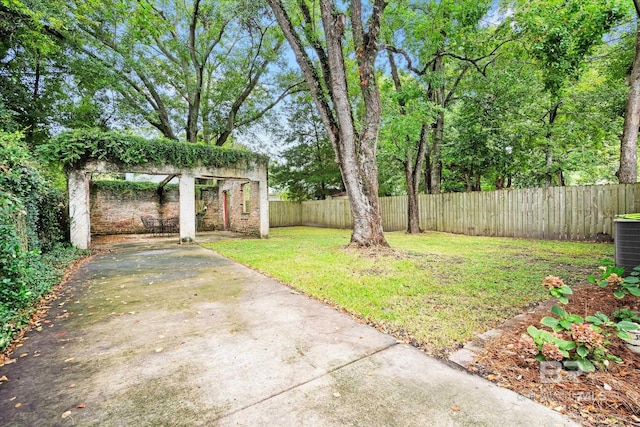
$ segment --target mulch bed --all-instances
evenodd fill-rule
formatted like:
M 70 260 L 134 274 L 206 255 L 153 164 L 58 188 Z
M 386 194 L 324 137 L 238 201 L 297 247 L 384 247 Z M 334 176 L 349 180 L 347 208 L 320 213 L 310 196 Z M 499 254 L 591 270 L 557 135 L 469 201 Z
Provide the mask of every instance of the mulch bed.
M 530 325 L 547 329 L 540 324 L 541 317 L 550 315 L 549 304 L 544 304 L 542 308 L 526 315 L 520 319 L 509 322 L 502 335 L 489 341 L 469 369 L 479 374 L 503 387 L 511 389 L 524 396 L 530 398 L 567 415 L 586 426 L 640 426 L 640 355 L 631 352 L 619 338 L 613 334 L 607 338 L 612 343 L 608 346 L 609 352 L 623 359 L 621 363 L 611 362 L 608 369 L 589 373 L 582 373 L 577 376 L 565 371 L 561 371 L 562 379 L 552 382 L 540 375 L 540 363 L 517 351 L 517 343 L 522 334 L 526 334 L 526 328 Z M 574 294 L 569 297 L 569 304 L 563 307 L 566 311 L 585 317 L 600 311 L 613 319 L 612 314 L 617 308 L 624 307 L 634 310 L 639 310 L 640 298 L 628 296 L 621 300 L 614 297 L 611 289 L 604 289 L 594 285 L 587 285 L 574 290 Z

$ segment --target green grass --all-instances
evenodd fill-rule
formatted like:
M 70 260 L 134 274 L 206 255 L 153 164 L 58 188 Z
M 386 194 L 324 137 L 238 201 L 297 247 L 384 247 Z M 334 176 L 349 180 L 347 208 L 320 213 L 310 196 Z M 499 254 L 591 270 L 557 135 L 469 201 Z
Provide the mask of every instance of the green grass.
M 608 244 L 477 237 L 431 232 L 415 236 L 399 232 L 384 233 L 394 251 L 359 251 L 346 248 L 350 237 L 350 230 L 293 227 L 272 229 L 268 240 L 233 240 L 210 243 L 204 246 L 251 267 L 318 299 L 327 301 L 401 338 L 407 339 L 435 355 L 442 355 L 506 319 L 524 311 L 533 304 L 548 298 L 547 290 L 539 284 L 547 274 L 561 276 L 569 286 L 586 283 L 586 275 L 596 271 L 599 261 L 613 256 L 613 246 Z

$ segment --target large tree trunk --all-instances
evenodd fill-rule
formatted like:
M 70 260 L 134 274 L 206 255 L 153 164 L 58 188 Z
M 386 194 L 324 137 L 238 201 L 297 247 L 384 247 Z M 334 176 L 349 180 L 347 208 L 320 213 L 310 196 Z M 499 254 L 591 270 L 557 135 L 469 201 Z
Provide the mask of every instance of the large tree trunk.
M 621 141 L 620 154 L 620 165 L 618 173 L 618 179 L 620 184 L 635 183 L 637 180 L 637 145 L 638 133 L 640 122 L 640 23 L 639 21 L 636 31 L 635 54 L 632 69 L 629 78 L 630 89 L 627 98 L 625 115 L 623 133 Z M 638 1 L 634 0 L 634 3 L 638 9 Z
M 356 56 L 360 71 L 360 84 L 365 106 L 365 124 L 360 136 L 356 132 L 350 99 L 348 95 L 347 76 L 343 54 L 342 41 L 345 17 L 336 14 L 335 6 L 332 0 L 321 0 L 322 18 L 326 39 L 328 60 L 331 66 L 331 82 L 334 105 L 339 126 L 339 143 L 336 147 L 342 161 L 340 167 L 350 201 L 354 223 L 354 227 L 350 244 L 357 246 L 388 246 L 384 237 L 378 195 L 378 175 L 376 157 L 376 151 L 381 112 L 381 104 L 375 76 L 374 63 L 377 53 L 376 40 L 365 36 L 361 21 L 361 9 L 359 0 L 351 0 L 352 27 Z
M 441 150 L 444 137 L 444 111 L 439 111 L 433 129 L 433 134 L 431 151 L 430 184 L 430 194 L 441 194 L 442 169 Z
M 553 164 L 554 160 L 553 155 L 553 144 L 551 140 L 552 136 L 552 129 L 560 106 L 560 102 L 556 100 L 553 100 L 549 114 L 548 128 L 545 136 L 546 140 L 545 155 L 545 164 L 546 172 L 545 170 L 546 181 L 545 183 L 547 187 L 553 186 L 554 181 Z
M 423 123 L 418 141 L 412 144 L 408 135 L 406 138 L 407 145 L 405 158 L 403 162 L 408 197 L 407 210 L 407 233 L 412 234 L 416 234 L 421 232 L 419 225 L 419 216 L 418 193 L 421 173 L 425 155 L 427 129 L 427 125 Z M 392 77 L 396 92 L 401 93 L 402 85 L 392 51 L 388 51 L 388 56 Z M 405 101 L 399 96 L 398 101 L 401 115 L 406 115 Z
M 415 159 L 409 154 L 405 162 L 405 176 L 407 184 L 408 204 L 408 218 L 407 233 L 412 234 L 422 233 L 419 224 L 419 212 L 418 195 L 420 180 L 427 142 L 428 125 L 423 123 L 419 140 Z
M 359 0 L 352 0 L 350 5 L 351 25 L 360 77 L 361 94 L 364 101 L 365 113 L 363 128 L 359 134 L 356 130 L 347 84 L 347 76 L 343 52 L 342 40 L 347 17 L 338 12 L 332 0 L 319 0 L 327 52 L 321 51 L 319 56 L 322 63 L 319 69 L 314 66 L 283 5 L 281 0 L 267 0 L 294 53 L 297 61 L 302 70 L 334 149 L 350 204 L 354 225 L 351 241 L 352 246 L 388 246 L 384 237 L 378 195 L 378 184 L 376 152 L 381 110 L 381 105 L 375 77 L 374 63 L 378 50 L 377 43 L 380 27 L 380 20 L 385 4 L 382 0 L 375 0 L 369 21 L 367 33 L 363 30 L 361 4 Z M 321 50 L 321 46 L 312 46 L 317 50 Z
M 441 156 L 441 149 L 444 137 L 444 125 L 445 91 L 443 82 L 436 86 L 431 88 L 431 97 L 433 102 L 441 108 L 438 112 L 436 120 L 432 128 L 433 130 L 432 145 L 430 152 L 431 156 L 430 178 L 430 194 L 441 194 L 442 167 Z M 435 59 L 434 57 L 432 70 L 434 74 L 443 72 L 444 65 L 442 56 L 439 51 Z

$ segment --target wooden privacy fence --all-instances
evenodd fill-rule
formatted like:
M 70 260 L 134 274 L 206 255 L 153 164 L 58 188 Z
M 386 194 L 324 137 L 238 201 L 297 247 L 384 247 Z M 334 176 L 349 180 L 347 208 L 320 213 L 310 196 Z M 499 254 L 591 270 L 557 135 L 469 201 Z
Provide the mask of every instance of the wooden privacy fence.
M 473 235 L 570 240 L 594 240 L 607 241 L 612 239 L 615 215 L 640 212 L 640 183 L 631 184 L 591 186 L 557 187 L 501 190 L 488 192 L 452 193 L 419 196 L 420 224 L 422 229 Z M 333 199 L 321 201 L 291 202 L 276 201 L 270 202 L 270 227 L 302 225 L 335 228 L 352 228 L 352 220 L 348 199 Z M 384 231 L 405 230 L 407 225 L 407 195 L 380 198 Z

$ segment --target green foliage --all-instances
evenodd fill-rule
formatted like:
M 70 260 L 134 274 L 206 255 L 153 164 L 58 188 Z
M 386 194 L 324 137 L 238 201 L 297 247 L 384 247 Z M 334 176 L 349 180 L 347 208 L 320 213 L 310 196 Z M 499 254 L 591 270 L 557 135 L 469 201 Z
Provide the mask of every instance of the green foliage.
M 617 319 L 621 321 L 623 320 L 631 322 L 640 322 L 640 312 L 632 310 L 625 308 L 621 308 L 613 312 L 613 316 Z
M 79 255 L 78 251 L 62 244 L 66 228 L 63 213 L 64 209 L 63 196 L 59 191 L 51 188 L 38 170 L 22 140 L 22 134 L 0 132 L 0 351 L 8 344 L 14 331 L 28 320 L 31 307 L 38 298 L 59 282 L 62 270 L 71 260 Z
M 600 41 L 603 35 L 613 27 L 624 16 L 618 8 L 619 0 L 601 0 L 595 1 L 573 0 L 564 1 L 552 0 L 536 0 L 534 1 L 516 1 L 519 7 L 515 17 L 515 25 L 528 40 L 530 52 L 533 58 L 540 62 L 546 89 L 550 92 L 553 98 L 557 98 L 567 81 L 578 74 L 587 56 Z
M 66 227 L 64 211 L 64 195 L 61 191 L 51 188 L 35 165 L 28 150 L 22 141 L 22 133 L 12 133 L 0 132 L 0 164 L 2 168 L 0 175 L 0 188 L 18 198 L 24 206 L 26 213 L 28 245 L 30 250 L 37 250 L 48 251 L 54 244 L 63 240 Z
M 265 10 L 263 2 L 250 2 L 235 0 L 206 0 L 195 3 L 175 1 L 157 2 L 131 2 L 120 0 L 106 0 L 98 2 L 73 0 L 60 7 L 68 12 L 68 24 L 64 35 L 75 41 L 70 55 L 74 77 L 89 98 L 101 97 L 106 92 L 112 95 L 107 104 L 120 121 L 139 124 L 142 120 L 168 138 L 222 145 L 235 130 L 244 130 L 261 119 L 295 84 L 295 78 L 280 56 L 284 36 Z M 93 104 L 75 111 L 76 115 L 94 117 Z
M 48 253 L 43 254 L 38 251 L 16 251 L 14 246 L 7 245 L 3 238 L 0 242 L 0 274 L 2 278 L 0 285 L 0 351 L 10 344 L 12 335 L 28 322 L 35 305 L 39 298 L 59 283 L 67 266 L 83 254 L 81 251 L 66 244 L 55 244 Z M 14 257 L 7 263 L 2 262 L 7 251 Z M 4 218 L 0 217 L 0 223 L 4 223 Z
M 282 154 L 284 163 L 275 163 L 270 166 L 270 185 L 277 189 L 284 191 L 287 199 L 298 201 L 304 200 L 325 199 L 330 195 L 344 190 L 340 170 L 335 160 L 335 153 L 322 123 L 308 94 L 298 94 L 288 105 L 290 109 L 290 115 L 287 126 L 277 132 L 280 139 L 284 141 L 287 147 Z
M 630 336 L 627 331 L 633 331 L 638 329 L 638 324 L 628 320 L 624 319 L 617 322 L 610 320 L 608 316 L 602 313 L 597 312 L 593 315 L 585 317 L 585 320 L 595 326 L 601 329 L 603 327 L 610 328 L 614 330 L 617 336 L 623 339 L 630 339 Z
M 610 353 L 606 347 L 611 343 L 605 339 L 613 333 L 622 339 L 631 339 L 629 331 L 635 331 L 640 327 L 635 321 L 639 320 L 638 313 L 625 308 L 616 311 L 612 314 L 618 321 L 611 320 L 606 314 L 597 312 L 584 318 L 578 315 L 569 313 L 555 304 L 551 311 L 554 316 L 544 316 L 539 323 L 551 329 L 553 333 L 530 326 L 527 330 L 537 347 L 536 354 L 536 360 L 575 361 L 579 369 L 588 372 L 595 370 L 596 365 L 606 367 L 609 360 L 622 361 L 619 357 Z M 623 279 L 617 275 L 625 270 L 615 266 L 608 261 L 606 266 L 600 267 L 603 273 L 600 281 L 592 275 L 587 278 L 590 282 L 605 287 L 611 285 L 615 286 L 614 293 L 616 297 L 621 298 L 628 294 L 636 296 L 635 290 L 638 286 L 637 275 L 629 276 L 630 281 L 625 288 Z M 552 276 L 547 276 L 543 282 L 551 291 L 558 290 L 565 286 L 559 278 Z M 560 292 L 558 298 L 566 298 L 567 292 Z M 523 351 L 528 352 L 526 341 L 520 340 L 524 345 Z M 636 268 L 633 273 L 640 273 L 640 268 Z M 633 291 L 628 290 L 633 287 Z
M 92 180 L 91 184 L 94 189 L 105 190 L 123 194 L 132 194 L 141 191 L 157 190 L 158 184 L 154 182 L 143 182 L 119 180 Z M 175 184 L 168 184 L 163 188 L 167 189 L 178 186 Z
M 564 340 L 549 332 L 544 330 L 541 330 L 532 325 L 527 328 L 527 331 L 534 341 L 540 352 L 545 343 L 550 343 L 558 347 L 561 353 L 565 358 L 569 358 L 569 351 L 576 348 L 575 342 L 568 340 Z
M 50 125 L 55 122 L 57 111 L 55 104 L 67 100 L 65 74 L 60 72 L 66 59 L 62 53 L 64 42 L 53 26 L 53 19 L 45 23 L 38 18 L 46 11 L 54 13 L 57 8 L 50 2 L 24 2 L 20 0 L 2 1 L 0 8 L 0 83 L 0 130 L 11 131 L 22 129 L 25 135 L 25 140 L 29 146 L 33 147 L 44 141 L 48 137 Z
M 624 268 L 611 265 L 608 265 L 601 267 L 602 273 L 599 279 L 592 275 L 588 276 L 589 282 L 605 288 L 609 286 L 613 287 L 613 295 L 620 299 L 629 294 L 640 298 L 640 266 L 634 268 L 630 275 L 623 277 L 624 273 Z
M 266 157 L 246 150 L 232 149 L 198 144 L 184 143 L 163 139 L 155 139 L 149 140 L 137 136 L 114 132 L 104 132 L 94 129 L 68 131 L 58 135 L 40 147 L 39 152 L 41 156 L 51 162 L 61 163 L 66 169 L 80 168 L 92 160 L 102 160 L 124 165 L 139 165 L 143 164 L 168 165 L 187 169 L 201 166 L 214 168 L 229 167 L 241 162 L 245 164 L 267 162 Z
M 584 320 L 581 316 L 573 314 L 567 313 L 565 310 L 558 306 L 554 305 L 551 310 L 554 315 L 559 316 L 556 318 L 547 316 L 540 320 L 542 324 L 551 328 L 556 332 L 563 330 L 571 330 L 571 326 L 575 323 L 576 324 L 582 324 Z

